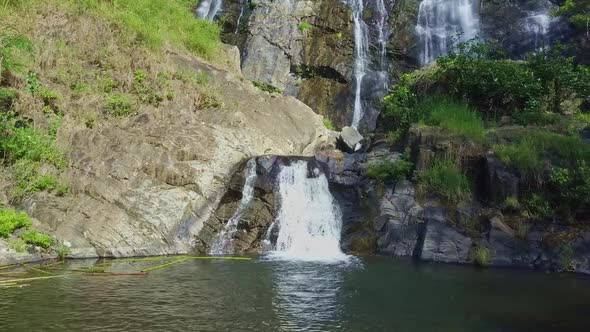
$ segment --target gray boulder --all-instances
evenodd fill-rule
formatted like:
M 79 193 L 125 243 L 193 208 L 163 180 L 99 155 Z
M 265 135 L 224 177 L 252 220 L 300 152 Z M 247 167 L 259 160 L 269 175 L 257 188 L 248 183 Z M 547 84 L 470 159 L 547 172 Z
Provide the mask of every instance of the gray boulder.
M 360 148 L 360 144 L 363 139 L 363 137 L 356 128 L 347 126 L 342 129 L 338 141 L 341 149 L 347 152 L 352 152 L 356 151 Z

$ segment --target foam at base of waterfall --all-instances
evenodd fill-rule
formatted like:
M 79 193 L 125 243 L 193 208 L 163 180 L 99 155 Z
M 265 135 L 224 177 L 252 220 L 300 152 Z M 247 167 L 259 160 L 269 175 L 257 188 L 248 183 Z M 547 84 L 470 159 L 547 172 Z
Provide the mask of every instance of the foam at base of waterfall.
M 307 162 L 299 160 L 288 166 L 282 166 L 278 176 L 280 200 L 280 210 L 272 227 L 278 227 L 278 235 L 273 249 L 267 253 L 267 258 L 275 260 L 306 261 L 337 262 L 347 261 L 351 258 L 340 250 L 340 244 L 342 221 L 342 215 L 331 194 L 326 176 L 317 169 L 312 170 L 313 174 L 308 174 L 308 166 Z

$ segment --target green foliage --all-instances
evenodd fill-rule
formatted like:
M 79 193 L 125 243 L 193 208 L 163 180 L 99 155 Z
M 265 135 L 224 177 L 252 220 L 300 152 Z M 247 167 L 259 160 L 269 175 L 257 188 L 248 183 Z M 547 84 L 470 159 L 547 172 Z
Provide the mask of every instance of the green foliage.
M 18 253 L 24 253 L 26 250 L 26 242 L 23 240 L 19 238 L 15 239 L 14 239 L 9 242 L 9 247 L 14 250 Z
M 64 163 L 63 156 L 54 146 L 52 137 L 40 131 L 30 127 L 17 127 L 14 120 L 7 117 L 2 118 L 4 119 L 0 119 L 0 130 L 5 130 L 5 135 L 0 136 L 0 151 L 5 159 L 13 161 L 20 159 L 24 159 L 36 162 L 48 162 L 58 167 L 62 167 Z
M 298 30 L 303 33 L 305 33 L 311 29 L 312 27 L 312 26 L 309 22 L 305 21 L 301 21 L 298 25 Z
M 14 102 L 17 98 L 18 96 L 16 92 L 12 90 L 0 87 L 0 112 L 2 111 L 6 111 L 11 110 Z
M 29 72 L 26 77 L 26 85 L 27 91 L 33 94 L 37 93 L 41 85 L 39 81 L 37 73 L 33 72 Z
M 557 250 L 557 256 L 559 264 L 560 269 L 564 271 L 572 271 L 576 270 L 574 265 L 575 263 L 574 256 L 575 252 L 570 244 L 562 244 Z
M 482 110 L 486 112 L 486 116 L 493 117 L 500 113 L 509 114 L 519 110 L 530 109 L 537 100 L 541 98 L 543 92 L 542 85 L 536 77 L 534 72 L 528 67 L 527 63 L 501 59 L 501 52 L 489 45 L 481 45 L 460 44 L 457 53 L 452 53 L 436 60 L 440 67 L 438 72 L 439 81 L 443 83 L 448 93 L 460 97 L 465 96 L 467 100 L 478 106 Z
M 263 82 L 254 81 L 252 82 L 255 87 L 261 90 L 266 92 L 273 93 L 282 94 L 283 92 L 284 91 L 271 85 L 267 83 Z
M 579 161 L 586 160 L 590 160 L 590 145 L 584 143 L 580 137 L 576 135 L 572 136 L 563 135 L 539 130 L 522 135 L 519 139 L 517 143 L 505 146 L 496 146 L 494 149 L 496 153 L 503 162 L 515 168 L 524 175 L 539 175 L 544 168 L 546 161 L 562 167 L 574 167 Z
M 511 196 L 510 197 L 506 197 L 506 198 L 504 202 L 504 209 L 511 211 L 518 211 L 520 208 L 520 204 L 517 197 Z
M 33 184 L 33 186 L 32 190 L 35 191 L 50 191 L 57 188 L 59 184 L 58 180 L 57 180 L 54 176 L 50 175 L 45 174 L 47 175 L 43 175 L 36 180 Z
M 59 97 L 57 93 L 54 91 L 44 87 L 42 87 L 37 90 L 37 94 L 41 99 L 46 107 L 47 106 L 48 106 L 52 108 L 55 108 L 55 104 Z
M 32 225 L 32 221 L 25 212 L 18 212 L 13 209 L 8 209 L 0 208 L 0 237 L 8 238 L 15 230 L 28 227 Z
M 446 159 L 434 161 L 428 168 L 419 174 L 418 180 L 420 185 L 423 187 L 426 192 L 432 193 L 436 193 L 449 202 L 458 202 L 470 196 L 471 191 L 469 181 L 467 177 L 456 165 L 452 160 Z
M 529 139 L 522 139 L 519 143 L 506 146 L 496 146 L 495 151 L 501 161 L 510 166 L 517 169 L 522 175 L 533 175 L 541 172 L 543 167 L 543 162 L 540 158 L 540 153 L 537 148 L 537 147 L 533 141 Z
M 535 193 L 530 196 L 524 203 L 525 207 L 529 213 L 530 217 L 537 220 L 545 220 L 553 216 L 554 212 L 550 204 L 546 198 L 541 195 Z
M 324 118 L 323 121 L 324 126 L 328 129 L 333 131 L 337 129 L 335 127 L 334 125 L 330 119 L 326 118 Z
M 459 44 L 457 52 L 438 58 L 437 64 L 401 77 L 398 83 L 384 99 L 383 124 L 385 129 L 403 129 L 425 117 L 418 101 L 436 93 L 455 97 L 466 101 L 477 109 L 485 119 L 496 119 L 503 115 L 516 115 L 517 122 L 522 123 L 536 122 L 540 124 L 556 121 L 557 117 L 552 115 L 533 116 L 532 113 L 549 112 L 558 113 L 563 102 L 590 95 L 590 67 L 576 64 L 573 59 L 564 56 L 562 48 L 554 47 L 549 50 L 529 56 L 526 61 L 515 61 L 504 58 L 503 52 L 491 45 Z M 520 117 L 521 112 L 527 113 Z
M 525 126 L 530 125 L 545 126 L 557 124 L 561 120 L 561 116 L 559 114 L 544 112 L 534 112 L 531 111 L 527 112 L 518 113 L 514 115 L 514 119 L 516 123 Z
M 462 135 L 476 141 L 483 141 L 485 138 L 485 131 L 482 120 L 478 114 L 469 107 L 466 103 L 458 102 L 452 99 L 441 97 L 431 97 L 426 99 L 419 104 L 417 108 L 424 108 L 419 114 L 428 114 L 425 124 L 439 126 L 455 134 Z
M 485 247 L 481 246 L 476 246 L 471 252 L 471 258 L 473 262 L 477 265 L 481 267 L 484 267 L 489 265 L 491 261 L 491 253 L 489 249 Z
M 101 91 L 107 93 L 111 93 L 118 87 L 118 83 L 113 77 L 104 75 L 106 76 L 101 76 L 98 80 L 98 86 Z
M 89 10 L 109 19 L 116 23 L 136 40 L 150 47 L 159 48 L 169 43 L 182 46 L 206 58 L 211 58 L 215 55 L 218 48 L 220 37 L 220 28 L 216 23 L 198 19 L 192 14 L 195 1 L 191 0 L 124 0 L 110 1 L 88 0 L 69 0 L 69 2 L 76 4 L 80 9 L 85 11 Z
M 59 260 L 63 260 L 68 256 L 70 252 L 70 248 L 64 244 L 60 244 L 56 249 L 56 253 L 58 257 Z
M 49 235 L 41 233 L 35 230 L 30 229 L 22 232 L 20 238 L 28 244 L 35 245 L 46 249 L 50 247 L 53 242 L 53 238 Z
M 395 181 L 402 180 L 408 178 L 413 168 L 413 164 L 405 159 L 401 159 L 393 161 L 387 159 L 383 159 L 370 163 L 368 166 L 366 175 L 370 178 L 374 179 L 380 182 Z
M 578 29 L 588 32 L 589 27 L 590 23 L 590 3 L 586 0 L 565 0 L 559 7 L 551 13 L 555 16 L 563 16 L 567 17 L 571 24 Z
M 163 100 L 163 97 L 159 95 L 156 91 L 157 89 L 153 88 L 149 83 L 155 84 L 149 80 L 147 73 L 143 70 L 138 70 L 134 72 L 134 78 L 132 86 L 134 94 L 138 96 L 139 100 L 144 103 L 151 104 L 157 107 Z M 159 82 L 167 83 L 160 77 Z
M 106 112 L 112 115 L 119 116 L 124 116 L 132 114 L 135 110 L 135 103 L 129 95 L 120 93 L 116 93 L 109 96 L 106 101 Z
M 34 51 L 34 47 L 31 41 L 26 37 L 12 31 L 3 24 L 0 34 L 0 80 L 2 77 L 2 73 L 4 70 L 13 71 L 18 71 L 22 69 L 28 59 L 30 59 Z
M 575 211 L 579 209 L 590 207 L 590 168 L 586 161 L 580 161 L 575 167 L 570 169 L 557 167 L 552 170 L 549 179 L 549 183 L 551 186 L 551 192 L 556 194 L 555 200 L 559 204 L 567 206 L 571 210 Z

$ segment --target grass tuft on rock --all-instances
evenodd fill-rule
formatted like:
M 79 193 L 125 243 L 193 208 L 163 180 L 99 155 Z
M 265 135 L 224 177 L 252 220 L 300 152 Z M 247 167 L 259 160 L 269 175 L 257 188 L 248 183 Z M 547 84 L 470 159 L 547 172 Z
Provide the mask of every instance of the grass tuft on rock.
M 485 129 L 481 117 L 464 102 L 459 102 L 451 98 L 441 97 L 440 96 L 427 98 L 417 107 L 424 109 L 419 113 L 428 114 L 427 118 L 423 121 L 427 124 L 441 127 L 455 134 L 462 135 L 473 140 L 481 142 L 485 139 Z
M 455 162 L 449 159 L 441 159 L 433 162 L 426 170 L 422 171 L 418 178 L 420 184 L 426 192 L 435 193 L 450 202 L 457 202 L 469 197 L 471 193 L 469 180 L 465 174 L 456 166 Z
M 0 237 L 8 238 L 12 233 L 18 229 L 28 227 L 32 225 L 32 221 L 25 212 L 18 212 L 13 209 L 6 209 L 0 208 Z

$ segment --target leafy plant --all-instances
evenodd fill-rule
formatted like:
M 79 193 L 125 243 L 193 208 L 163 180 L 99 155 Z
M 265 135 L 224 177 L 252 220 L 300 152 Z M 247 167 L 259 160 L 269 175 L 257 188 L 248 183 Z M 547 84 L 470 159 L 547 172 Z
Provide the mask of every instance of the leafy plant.
M 506 197 L 506 198 L 504 202 L 504 209 L 511 211 L 518 211 L 520 208 L 520 204 L 517 197 L 511 196 L 510 197 Z
M 525 202 L 525 206 L 530 215 L 534 219 L 541 220 L 545 220 L 553 216 L 554 212 L 549 202 L 541 195 L 535 193 L 530 196 Z
M 117 116 L 125 116 L 130 114 L 134 112 L 134 103 L 128 95 L 119 93 L 115 93 L 107 98 L 106 103 L 106 111 L 110 114 Z
M 64 244 L 63 243 L 56 247 L 56 253 L 58 257 L 59 260 L 64 260 L 70 253 L 70 248 Z
M 53 242 L 53 238 L 49 235 L 41 233 L 35 230 L 25 230 L 20 236 L 20 238 L 29 244 L 34 245 L 41 247 L 45 249 L 49 248 Z
M 0 208 L 0 237 L 8 238 L 15 230 L 22 228 L 28 227 L 32 225 L 32 221 L 25 212 L 18 212 L 13 209 L 8 209 Z

